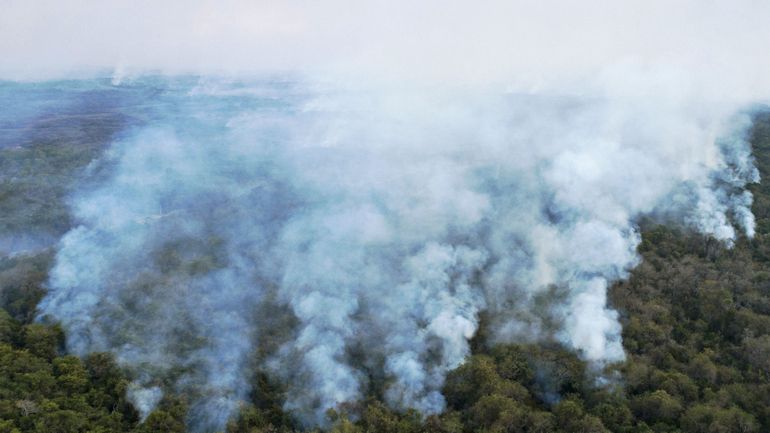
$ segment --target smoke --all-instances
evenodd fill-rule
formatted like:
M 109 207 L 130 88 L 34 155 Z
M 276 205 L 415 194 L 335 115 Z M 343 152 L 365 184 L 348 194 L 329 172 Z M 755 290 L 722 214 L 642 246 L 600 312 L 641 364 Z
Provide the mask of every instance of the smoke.
M 145 417 L 168 391 L 185 393 L 193 404 L 189 422 L 196 431 L 219 430 L 247 397 L 252 370 L 265 371 L 287 388 L 285 407 L 306 425 L 326 425 L 326 411 L 380 390 L 390 407 L 437 414 L 445 407 L 441 391 L 445 374 L 465 360 L 482 312 L 489 320 L 491 342 L 556 340 L 598 367 L 624 358 L 618 314 L 607 303 L 607 287 L 637 265 L 640 217 L 682 224 L 731 245 L 741 236 L 753 236 L 752 198 L 745 185 L 759 180 L 745 136 L 751 122 L 745 104 L 770 96 L 769 57 L 761 55 L 770 36 L 768 2 L 631 1 L 610 5 L 599 2 L 529 1 L 438 2 L 269 1 L 67 2 L 9 0 L 0 17 L 0 77 L 22 80 L 111 75 L 115 88 L 140 89 L 136 119 L 91 166 L 69 201 L 75 225 L 61 240 L 40 313 L 64 324 L 71 352 L 112 351 L 133 376 L 129 397 Z
M 128 395 L 144 417 L 157 405 L 163 391 L 183 392 L 191 397 L 190 426 L 199 432 L 220 429 L 247 396 L 254 366 L 265 370 L 288 387 L 285 408 L 307 425 L 326 425 L 326 410 L 363 399 L 376 379 L 384 386 L 384 399 L 394 409 L 416 408 L 426 415 L 443 411 L 445 403 L 441 391 L 445 374 L 463 362 L 483 311 L 489 318 L 493 342 L 557 340 L 596 366 L 624 360 L 617 312 L 607 305 L 607 287 L 638 263 L 638 219 L 643 216 L 676 221 L 731 245 L 738 236 L 733 222 L 749 237 L 755 229 L 746 184 L 759 181 L 745 137 L 751 118 L 729 107 L 680 98 L 673 89 L 651 98 L 606 91 L 585 95 L 511 92 L 492 87 L 346 85 L 304 79 L 232 81 L 209 78 L 197 80 L 144 77 L 125 85 L 162 87 L 148 125 L 125 131 L 89 169 L 89 179 L 70 200 L 77 226 L 62 238 L 41 313 L 61 322 L 67 330 L 69 350 L 80 355 L 96 350 L 114 352 L 135 378 Z M 270 315 L 290 314 L 287 329 L 275 329 Z

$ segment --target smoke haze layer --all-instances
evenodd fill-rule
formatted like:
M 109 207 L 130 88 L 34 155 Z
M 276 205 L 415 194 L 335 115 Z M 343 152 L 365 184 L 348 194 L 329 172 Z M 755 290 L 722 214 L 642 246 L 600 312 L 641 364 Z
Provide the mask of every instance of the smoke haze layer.
M 248 395 L 248 379 L 256 366 L 287 387 L 286 408 L 306 425 L 326 425 L 326 410 L 364 398 L 372 377 L 382 381 L 386 402 L 395 409 L 416 408 L 426 415 L 443 411 L 441 390 L 446 373 L 463 362 L 483 311 L 489 319 L 492 342 L 556 340 L 596 366 L 624 360 L 618 313 L 607 305 L 607 285 L 624 277 L 637 262 L 638 220 L 646 216 L 683 224 L 731 245 L 741 232 L 750 237 L 754 229 L 750 195 L 742 187 L 759 179 L 745 137 L 751 119 L 734 105 L 705 103 L 679 90 L 678 81 L 641 80 L 632 92 L 612 85 L 587 83 L 590 94 L 522 93 L 495 87 L 390 85 L 289 79 L 237 80 L 145 77 L 123 81 L 121 85 L 154 87 L 154 103 L 143 125 L 123 131 L 101 158 L 90 164 L 88 178 L 70 200 L 77 225 L 62 238 L 40 314 L 62 322 L 67 330 L 67 348 L 76 354 L 111 350 L 135 378 L 128 394 L 145 417 L 166 391 L 185 392 L 193 402 L 189 424 L 199 432 L 220 429 Z M 275 316 L 286 315 L 286 328 L 275 331 Z M 637 92 L 645 85 L 659 93 Z

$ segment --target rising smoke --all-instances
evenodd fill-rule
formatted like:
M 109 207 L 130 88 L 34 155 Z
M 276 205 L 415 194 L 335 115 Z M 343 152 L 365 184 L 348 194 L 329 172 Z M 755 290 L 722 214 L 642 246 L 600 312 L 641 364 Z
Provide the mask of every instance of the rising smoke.
M 370 376 L 384 379 L 386 402 L 395 409 L 416 408 L 426 415 L 443 411 L 441 390 L 446 373 L 463 362 L 483 311 L 489 318 L 493 342 L 557 340 L 597 367 L 624 359 L 618 313 L 607 305 L 607 284 L 624 277 L 638 261 L 639 217 L 673 220 L 730 244 L 738 237 L 732 221 L 749 237 L 754 229 L 750 195 L 742 187 L 759 179 L 745 138 L 750 118 L 727 108 L 676 97 L 673 90 L 655 98 L 597 92 L 589 96 L 548 93 L 520 93 L 491 88 L 345 86 L 304 80 L 241 82 L 206 79 L 189 86 L 163 79 L 176 103 L 158 109 L 149 125 L 126 132 L 91 168 L 91 178 L 71 200 L 78 226 L 62 238 L 41 314 L 62 322 L 68 332 L 68 349 L 80 355 L 97 350 L 114 352 L 135 378 L 128 395 L 145 417 L 166 391 L 185 392 L 193 398 L 190 425 L 199 432 L 220 429 L 247 396 L 249 379 L 255 365 L 288 387 L 285 408 L 307 425 L 327 425 L 326 410 L 364 398 Z M 271 332 L 269 314 L 289 314 L 292 324 L 264 354 L 264 337 Z

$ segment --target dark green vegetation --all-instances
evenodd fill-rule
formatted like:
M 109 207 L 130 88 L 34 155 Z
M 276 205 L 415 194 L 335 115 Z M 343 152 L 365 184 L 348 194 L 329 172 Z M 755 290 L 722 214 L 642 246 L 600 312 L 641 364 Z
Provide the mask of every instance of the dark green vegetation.
M 753 240 L 741 239 L 730 250 L 711 239 L 679 229 L 646 223 L 639 251 L 644 259 L 627 281 L 616 284 L 610 293 L 611 303 L 621 314 L 627 361 L 600 372 L 591 371 L 579 358 L 554 344 L 486 346 L 482 331 L 474 343 L 474 356 L 449 375 L 444 391 L 449 407 L 444 414 L 423 419 L 417 413 L 393 413 L 382 404 L 375 388 L 369 400 L 329 414 L 335 432 L 458 432 L 630 432 L 742 433 L 770 431 L 770 181 L 750 187 L 755 195 L 754 212 L 757 218 L 757 235 Z M 108 354 L 94 354 L 82 360 L 62 353 L 63 333 L 56 325 L 33 323 L 35 307 L 44 292 L 44 282 L 53 257 L 50 248 L 42 247 L 33 252 L 0 259 L 0 432 L 183 432 L 187 408 L 183 397 L 168 396 L 142 425 L 136 412 L 124 398 L 129 378 Z M 70 226 L 62 196 L 109 135 L 107 127 L 103 135 L 90 137 L 86 146 L 73 145 L 74 139 L 59 142 L 39 140 L 27 146 L 0 149 L 0 236 L 18 235 L 20 230 L 41 231 L 58 236 Z M 233 433 L 290 431 L 299 429 L 281 409 L 282 391 L 263 374 L 242 378 L 252 383 L 254 391 L 227 431 Z M 762 177 L 770 180 L 770 114 L 759 115 L 751 138 Z M 599 376 L 606 384 L 598 387 Z

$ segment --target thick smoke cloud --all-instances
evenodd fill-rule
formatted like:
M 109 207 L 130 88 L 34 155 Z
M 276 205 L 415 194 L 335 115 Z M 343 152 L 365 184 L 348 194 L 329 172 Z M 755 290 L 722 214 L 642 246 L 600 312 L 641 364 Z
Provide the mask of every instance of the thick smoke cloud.
M 617 312 L 607 305 L 607 286 L 637 264 L 636 248 L 640 241 L 637 222 L 643 215 L 683 224 L 730 244 L 738 237 L 734 224 L 751 237 L 754 227 L 746 183 L 759 181 L 745 136 L 751 120 L 731 107 L 696 104 L 690 99 L 617 96 L 610 91 L 587 96 L 512 93 L 490 88 L 345 86 L 300 80 L 235 82 L 207 79 L 188 85 L 183 80 L 163 79 L 153 85 L 165 88 L 173 104 L 160 104 L 150 125 L 125 133 L 91 169 L 90 179 L 71 202 L 78 225 L 62 239 L 41 313 L 62 322 L 68 331 L 68 349 L 81 355 L 96 350 L 112 350 L 136 378 L 128 394 L 145 416 L 169 389 L 192 395 L 191 425 L 202 431 L 220 428 L 248 395 L 248 379 L 256 366 L 287 386 L 286 408 L 307 425 L 324 425 L 326 410 L 364 398 L 372 377 L 384 383 L 387 403 L 397 409 L 416 408 L 428 415 L 445 407 L 441 390 L 446 373 L 463 362 L 483 311 L 489 319 L 493 342 L 557 340 L 597 367 L 624 359 Z M 263 339 L 276 332 L 269 316 L 287 314 L 291 325 L 269 345 Z M 143 78 L 124 85 L 147 85 L 158 78 Z

